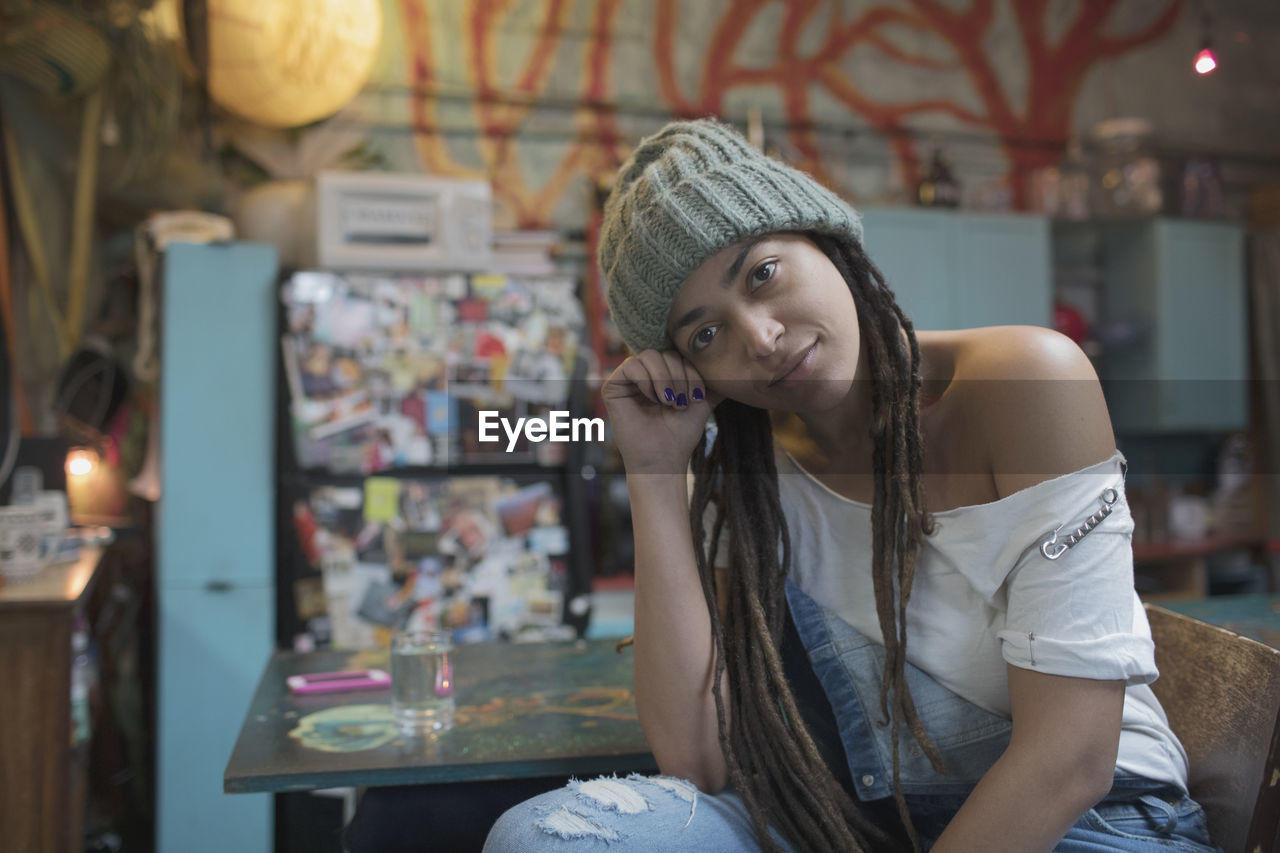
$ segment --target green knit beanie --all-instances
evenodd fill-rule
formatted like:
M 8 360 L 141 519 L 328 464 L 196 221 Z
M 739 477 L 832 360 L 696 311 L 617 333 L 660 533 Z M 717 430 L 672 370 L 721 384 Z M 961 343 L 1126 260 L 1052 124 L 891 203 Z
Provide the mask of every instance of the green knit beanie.
M 731 127 L 711 119 L 673 122 L 642 141 L 621 169 L 605 207 L 598 258 L 608 285 L 607 299 L 613 320 L 627 346 L 634 352 L 673 347 L 665 329 L 671 306 L 680 285 L 703 261 L 724 248 L 751 237 L 781 231 L 808 231 L 862 240 L 861 218 L 844 201 L 806 174 L 762 154 Z

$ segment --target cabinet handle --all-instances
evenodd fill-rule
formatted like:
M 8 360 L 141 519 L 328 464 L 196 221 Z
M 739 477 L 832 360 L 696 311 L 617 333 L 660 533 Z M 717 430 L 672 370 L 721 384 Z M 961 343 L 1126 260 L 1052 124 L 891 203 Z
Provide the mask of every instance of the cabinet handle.
M 230 592 L 233 588 L 233 584 L 225 580 L 210 580 L 205 585 L 206 591 L 220 593 Z

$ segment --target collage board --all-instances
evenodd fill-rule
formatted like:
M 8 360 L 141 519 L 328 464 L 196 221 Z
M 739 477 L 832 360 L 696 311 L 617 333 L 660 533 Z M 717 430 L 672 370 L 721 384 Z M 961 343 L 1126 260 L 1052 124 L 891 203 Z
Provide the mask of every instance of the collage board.
M 292 593 L 294 646 L 328 645 L 337 648 L 370 648 L 386 644 L 392 632 L 412 626 L 448 628 L 458 643 L 501 639 L 542 640 L 574 633 L 563 619 L 572 589 L 568 571 L 569 529 L 564 516 L 565 445 L 520 439 L 481 442 L 479 412 L 497 412 L 502 418 L 539 417 L 569 404 L 574 365 L 583 347 L 584 315 L 571 277 L 470 274 L 401 275 L 293 272 L 281 287 L 283 393 L 293 465 L 282 452 L 282 482 L 288 480 L 293 545 Z

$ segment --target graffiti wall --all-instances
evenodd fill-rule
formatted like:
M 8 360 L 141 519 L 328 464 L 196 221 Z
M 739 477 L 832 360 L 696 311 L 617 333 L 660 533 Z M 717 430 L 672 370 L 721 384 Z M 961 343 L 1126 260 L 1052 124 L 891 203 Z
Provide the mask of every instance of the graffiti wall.
M 766 147 L 861 203 L 900 203 L 921 175 L 935 146 L 952 160 L 970 199 L 987 206 L 1026 207 L 1029 178 L 1037 168 L 1059 162 L 1066 144 L 1104 118 L 1133 114 L 1151 119 L 1161 148 L 1217 154 L 1251 168 L 1273 166 L 1280 129 L 1280 68 L 1260 44 L 1280 32 L 1280 5 L 1246 0 L 1205 5 L 1187 0 L 630 0 L 385 0 L 386 33 L 373 81 L 342 117 L 368 129 L 370 140 L 391 167 L 492 179 L 506 227 L 582 226 L 594 185 L 607 180 L 634 142 L 673 116 L 720 115 L 744 126 L 753 112 L 760 116 Z M 1190 61 L 1208 31 L 1223 66 L 1210 77 L 1197 77 Z

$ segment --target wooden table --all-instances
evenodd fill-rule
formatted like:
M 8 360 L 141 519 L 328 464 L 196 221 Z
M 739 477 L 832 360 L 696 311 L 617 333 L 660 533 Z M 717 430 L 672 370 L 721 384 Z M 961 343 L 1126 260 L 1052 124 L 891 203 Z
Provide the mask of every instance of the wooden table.
M 629 650 L 618 655 L 612 638 L 560 644 L 484 644 L 455 646 L 454 655 L 456 715 L 453 729 L 431 738 L 405 738 L 391 724 L 389 689 L 295 697 L 284 682 L 292 674 L 370 668 L 388 669 L 387 652 L 276 652 L 269 660 L 223 776 L 225 793 L 305 791 L 337 787 L 361 787 L 527 778 L 572 774 L 582 776 L 657 769 L 638 723 L 631 689 L 632 658 Z
M 38 853 L 81 851 L 86 789 L 87 755 L 84 747 L 72 748 L 72 724 L 70 704 L 73 618 L 83 607 L 100 565 L 101 548 L 83 548 L 78 560 L 45 567 L 31 579 L 0 582 L 0 820 L 2 849 Z

